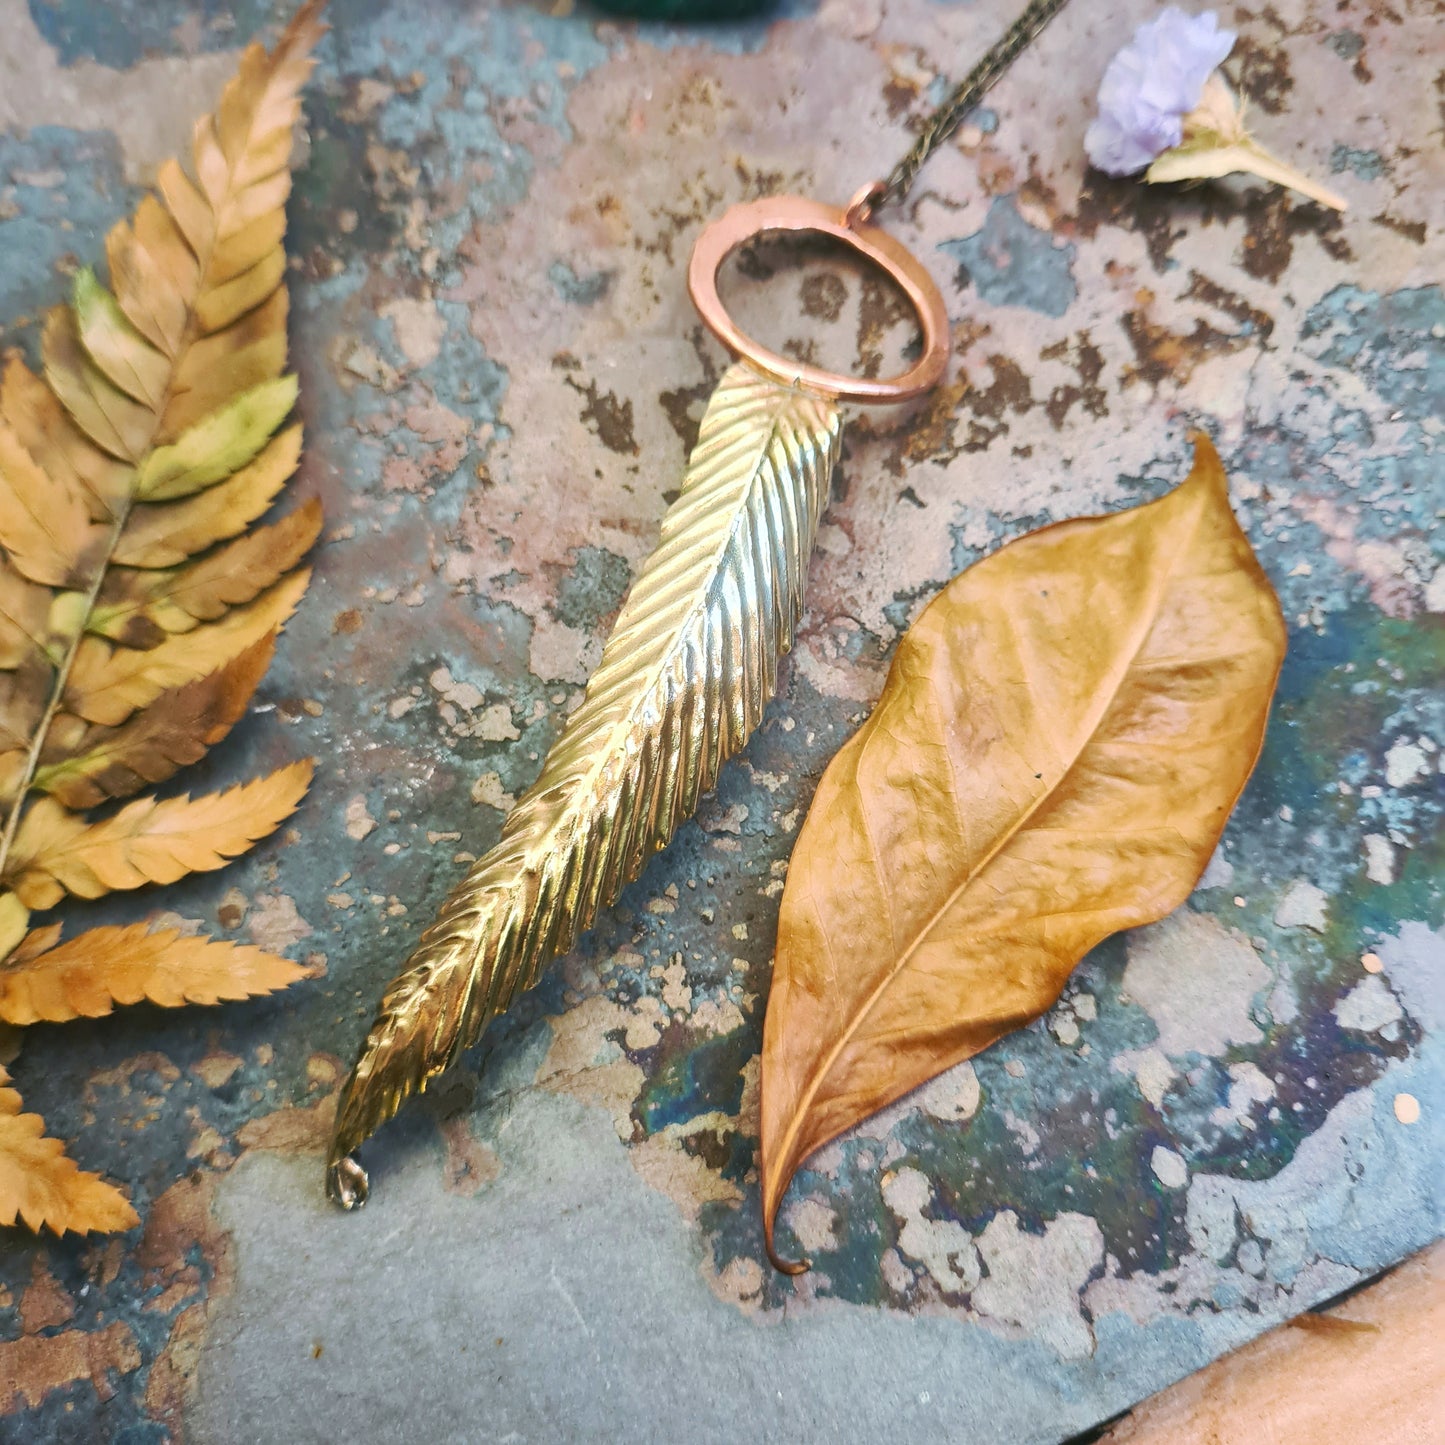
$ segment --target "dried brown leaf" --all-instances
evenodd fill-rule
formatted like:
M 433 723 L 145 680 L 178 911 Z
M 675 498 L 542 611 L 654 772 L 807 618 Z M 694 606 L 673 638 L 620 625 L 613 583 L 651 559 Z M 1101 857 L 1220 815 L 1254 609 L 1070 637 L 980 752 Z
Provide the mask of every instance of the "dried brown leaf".
M 300 561 L 319 535 L 322 519 L 320 503 L 314 499 L 270 527 L 254 530 L 182 570 L 169 572 L 112 569 L 87 623 L 89 631 L 132 646 L 153 646 L 168 633 L 188 632 L 200 622 L 216 620 L 232 606 L 247 604 Z
M 89 441 L 71 419 L 58 398 L 43 381 L 29 370 L 17 353 L 10 354 L 0 384 L 0 415 L 38 466 L 57 483 L 85 495 L 93 520 L 100 521 L 112 518 L 133 485 L 134 466 L 111 457 Z
M 167 442 L 180 439 L 188 429 L 202 424 L 234 398 L 279 379 L 286 363 L 287 347 L 286 324 L 289 300 L 285 289 L 277 289 L 268 300 L 233 323 L 226 331 L 195 339 L 178 366 L 172 395 L 161 420 L 158 439 Z
M 291 960 L 254 947 L 181 934 L 175 930 L 148 931 L 146 924 L 95 928 L 67 942 L 21 959 L 15 955 L 0 968 L 0 1020 L 17 1025 L 101 1017 L 116 1006 L 146 1001 L 172 1009 L 188 1003 L 209 1005 L 272 993 L 308 975 L 305 968 Z
M 189 317 L 182 289 L 175 286 L 174 275 L 195 272 L 195 262 L 176 233 L 173 238 L 179 249 L 172 252 L 169 266 L 139 238 L 147 229 L 141 218 L 147 210 L 160 213 L 166 228 L 171 223 L 152 196 L 144 198 L 135 225 L 123 221 L 114 226 L 105 240 L 110 279 L 117 303 L 135 329 L 168 357 L 173 357 L 185 336 Z
M 162 692 L 185 685 L 228 663 L 271 631 L 280 628 L 294 611 L 309 582 L 310 570 L 304 568 L 283 579 L 248 606 L 230 611 L 219 621 L 185 634 L 175 635 L 149 651 L 113 646 L 94 637 L 85 639 L 78 648 L 65 696 L 66 709 L 87 720 L 112 726 L 120 724 L 135 710 L 149 706 Z
M 170 215 L 155 196 L 146 196 L 141 202 L 129 228 L 122 221 L 111 234 L 125 258 L 122 269 L 111 276 L 118 302 L 140 331 L 153 335 L 161 349 L 173 357 L 181 350 L 189 333 L 202 269 Z
M 1183 901 L 1204 869 L 1258 754 L 1286 636 L 1276 597 L 1230 510 L 1226 478 L 1212 444 L 1198 437 L 1194 470 L 1183 485 L 1147 507 L 1048 527 L 1009 545 L 956 578 L 914 624 L 900 646 L 876 710 L 827 768 L 792 856 L 783 898 L 763 1049 L 761 1158 L 763 1215 L 769 1251 L 778 1207 L 795 1170 L 816 1147 L 1048 1009 L 1082 954 L 1113 932 L 1160 918 Z
M 29 930 L 29 908 L 217 868 L 272 831 L 294 809 L 312 774 L 304 762 L 207 798 L 141 799 L 94 821 L 79 812 L 167 779 L 223 738 L 243 712 L 310 577 L 298 564 L 321 527 L 315 502 L 268 527 L 247 532 L 296 469 L 300 426 L 273 436 L 296 401 L 296 378 L 281 375 L 286 362 L 285 215 L 292 136 L 319 26 L 317 0 L 308 0 L 272 52 L 249 46 L 217 112 L 195 128 L 194 182 L 173 161 L 160 168 L 160 199 L 149 197 L 106 240 L 111 290 L 88 268 L 77 272 L 71 305 L 49 315 L 42 334 L 43 380 L 12 353 L 0 383 L 0 880 L 0 1017 L 58 1021 L 145 997 L 169 1006 L 267 992 L 301 976 L 296 965 L 252 949 L 136 929 L 101 929 L 62 946 L 56 928 Z M 34 1119 L 0 1098 L 0 1216 L 58 1228 L 123 1227 L 135 1217 L 110 1187 L 77 1171 Z
M 226 369 L 218 366 L 214 380 L 223 394 L 215 407 L 210 407 L 172 442 L 154 449 L 139 468 L 135 488 L 136 500 L 153 502 L 180 499 L 217 483 L 252 462 L 295 403 L 297 384 L 295 377 L 273 378 L 244 388 L 219 386 Z
M 30 912 L 12 892 L 0 892 L 0 960 L 14 957 L 26 940 Z
M 10 427 L 0 422 L 0 541 L 15 568 L 32 582 L 54 587 L 73 586 L 87 563 L 93 567 L 97 543 L 103 543 L 103 532 L 92 526 L 84 499 L 61 478 L 50 478 L 31 457 Z
M 24 785 L 29 765 L 29 748 L 15 747 L 0 753 L 0 807 L 10 808 Z
M 57 922 L 27 931 L 20 942 L 4 961 L 8 964 L 18 964 L 27 962 L 54 947 L 60 940 L 63 930 L 63 924 Z
M 286 262 L 284 247 L 277 243 L 256 265 L 232 280 L 216 287 L 199 299 L 197 306 L 197 320 L 203 333 L 210 335 L 232 325 L 240 318 L 256 308 L 277 289 L 284 277 Z
M 45 688 L 50 678 L 50 667 L 38 654 L 32 654 L 13 670 L 0 673 L 0 753 L 27 749 L 45 709 L 46 699 Z
M 51 598 L 49 591 L 0 566 L 0 669 L 11 670 L 44 649 Z
M 97 1175 L 81 1171 L 65 1154 L 62 1142 L 44 1136 L 44 1121 L 37 1115 L 23 1113 L 20 1095 L 11 1087 L 9 1073 L 0 1067 L 0 1226 L 22 1222 L 34 1232 L 47 1227 L 56 1233 L 115 1232 L 130 1228 L 140 1221 L 122 1193 Z
M 72 310 L 59 306 L 48 315 L 41 339 L 45 378 L 74 421 L 92 442 L 118 460 L 136 462 L 147 453 L 157 424 L 153 409 L 127 395 L 110 381 L 85 351 Z
M 168 780 L 181 767 L 199 761 L 209 749 L 224 738 L 244 712 L 273 655 L 277 632 L 271 631 L 224 666 L 190 684 L 165 693 L 119 728 L 89 727 L 77 741 L 70 756 L 36 769 L 33 786 L 73 810 L 91 808 L 111 798 L 125 798 L 147 786 Z
M 74 289 L 75 325 L 85 353 L 115 386 L 154 413 L 161 406 L 171 382 L 172 365 L 167 353 L 156 348 L 134 327 L 112 295 L 101 286 L 92 270 L 83 267 L 77 274 Z

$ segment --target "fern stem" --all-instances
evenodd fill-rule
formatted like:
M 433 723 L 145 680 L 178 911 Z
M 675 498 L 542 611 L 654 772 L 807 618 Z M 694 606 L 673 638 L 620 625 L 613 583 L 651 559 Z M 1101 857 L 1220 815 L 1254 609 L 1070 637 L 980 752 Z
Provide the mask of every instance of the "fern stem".
M 73 664 L 93 612 L 131 510 L 132 498 L 126 496 L 116 515 L 106 551 L 85 596 L 85 613 L 57 668 L 53 689 L 32 737 L 23 773 L 0 840 L 0 879 L 5 878 L 9 856 L 51 726 L 62 702 Z

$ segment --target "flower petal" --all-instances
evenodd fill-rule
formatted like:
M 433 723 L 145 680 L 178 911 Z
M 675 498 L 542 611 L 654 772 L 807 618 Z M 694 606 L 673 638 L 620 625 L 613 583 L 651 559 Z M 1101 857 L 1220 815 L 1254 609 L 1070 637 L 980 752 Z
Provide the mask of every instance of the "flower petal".
M 1086 134 L 1086 150 L 1092 164 L 1110 174 L 1125 175 L 1141 170 L 1164 151 L 1179 144 L 1182 135 L 1181 118 L 1197 106 L 1208 77 L 1230 52 L 1236 39 L 1235 32 L 1221 29 L 1213 12 L 1191 17 L 1171 6 L 1136 29 L 1133 39 L 1113 57 L 1103 75 L 1098 94 L 1099 115 Z

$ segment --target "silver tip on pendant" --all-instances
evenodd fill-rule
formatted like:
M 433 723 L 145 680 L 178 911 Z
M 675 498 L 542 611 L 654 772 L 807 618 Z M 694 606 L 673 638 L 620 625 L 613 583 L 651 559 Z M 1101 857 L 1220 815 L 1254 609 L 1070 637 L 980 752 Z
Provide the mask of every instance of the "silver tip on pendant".
M 369 1196 L 369 1179 L 366 1171 L 355 1159 L 348 1155 L 328 1165 L 326 1181 L 326 1195 L 341 1208 L 349 1212 L 363 1207 Z

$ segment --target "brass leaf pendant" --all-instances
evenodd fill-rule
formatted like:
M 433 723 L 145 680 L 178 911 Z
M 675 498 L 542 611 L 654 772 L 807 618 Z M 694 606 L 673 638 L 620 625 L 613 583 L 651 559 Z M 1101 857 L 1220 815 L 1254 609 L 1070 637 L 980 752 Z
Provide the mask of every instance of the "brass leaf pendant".
M 546 759 L 541 773 L 507 818 L 500 841 L 460 882 L 386 994 L 342 1094 L 327 1169 L 327 1193 L 347 1209 L 365 1202 L 368 1178 L 350 1153 L 479 1038 L 487 1024 L 537 981 L 546 962 L 567 950 L 693 811 L 724 763 L 746 744 L 775 688 L 778 658 L 791 647 L 802 607 L 807 564 L 839 449 L 841 422 L 837 401 L 737 362 L 724 374 L 708 405 L 678 498 L 663 519 L 660 540 L 632 587 L 581 704 Z
M 581 704 L 504 826 L 501 839 L 456 888 L 388 991 L 341 1095 L 327 1169 L 327 1194 L 348 1209 L 365 1202 L 369 1181 L 351 1153 L 457 1057 L 621 893 L 714 784 L 722 764 L 745 746 L 775 688 L 778 658 L 791 647 L 803 603 L 806 570 L 840 444 L 839 398 L 872 403 L 905 401 L 928 390 L 942 375 L 948 355 L 948 317 L 942 297 L 922 263 L 870 220 L 876 182 L 841 209 L 797 196 L 779 196 L 732 207 L 700 232 L 689 263 L 688 288 L 704 322 L 740 359 L 725 373 L 711 398 L 676 501 L 663 519 L 660 540 L 632 587 Z M 769 351 L 737 329 L 717 296 L 717 273 L 727 254 L 757 234 L 782 231 L 829 234 L 892 277 L 918 313 L 923 340 L 917 361 L 897 378 L 857 378 L 831 373 Z

